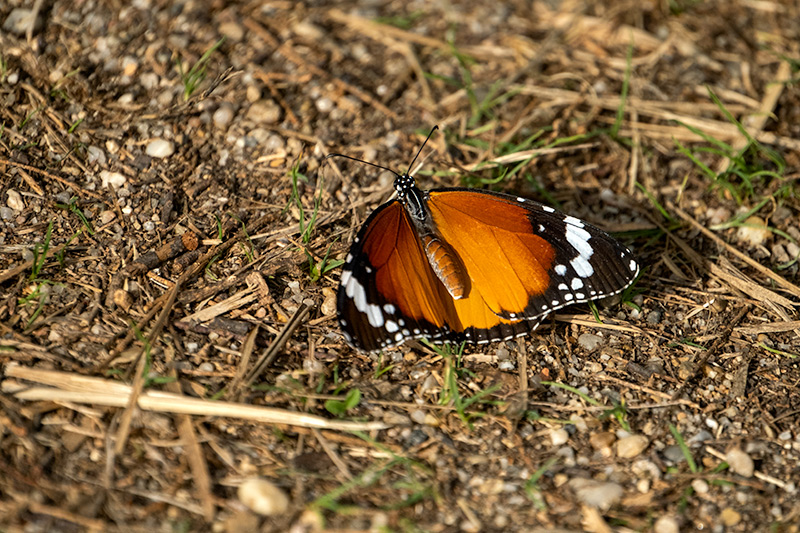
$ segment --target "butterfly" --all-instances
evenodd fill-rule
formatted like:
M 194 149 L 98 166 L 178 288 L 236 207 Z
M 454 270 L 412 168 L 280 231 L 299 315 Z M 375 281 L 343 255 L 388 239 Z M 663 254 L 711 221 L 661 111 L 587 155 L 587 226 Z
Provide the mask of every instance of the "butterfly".
M 602 230 L 548 206 L 521 197 L 478 189 L 448 188 L 421 191 L 409 173 L 400 174 L 379 165 L 361 161 L 394 172 L 397 197 L 378 207 L 367 219 L 354 240 L 344 262 L 337 295 L 338 321 L 345 339 L 352 347 L 369 352 L 396 346 L 409 339 L 424 338 L 434 341 L 485 343 L 514 338 L 532 332 L 546 315 L 567 305 L 599 299 L 623 292 L 637 278 L 640 268 L 631 251 Z M 341 154 L 329 155 L 350 158 Z

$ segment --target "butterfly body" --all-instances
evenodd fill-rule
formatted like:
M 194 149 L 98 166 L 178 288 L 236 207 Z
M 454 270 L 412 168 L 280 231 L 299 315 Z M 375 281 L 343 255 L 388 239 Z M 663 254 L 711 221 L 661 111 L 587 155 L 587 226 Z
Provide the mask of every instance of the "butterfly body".
M 567 305 L 601 298 L 621 292 L 634 280 L 640 269 L 629 250 L 601 230 L 547 206 L 520 197 L 480 190 L 456 188 L 421 191 L 406 173 L 395 178 L 396 199 L 385 203 L 372 213 L 356 237 L 344 264 L 337 300 L 340 325 L 347 341 L 356 348 L 372 351 L 399 344 L 410 338 L 426 337 L 434 341 L 467 341 L 481 343 L 507 339 L 533 331 L 545 315 Z

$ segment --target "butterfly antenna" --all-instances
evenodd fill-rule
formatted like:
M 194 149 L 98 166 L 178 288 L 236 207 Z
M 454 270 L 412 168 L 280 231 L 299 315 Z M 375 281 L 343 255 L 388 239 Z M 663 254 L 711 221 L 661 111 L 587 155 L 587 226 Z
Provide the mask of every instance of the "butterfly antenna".
M 342 154 L 338 153 L 332 153 L 327 155 L 325 159 L 328 159 L 334 157 L 339 157 L 351 160 L 358 162 L 378 168 L 384 170 L 388 171 L 398 177 L 400 176 L 397 172 L 387 167 L 373 163 L 360 159 Z
M 407 171 L 404 175 L 409 175 L 410 172 L 414 165 L 414 164 L 422 151 L 424 147 L 433 134 L 438 128 L 438 125 L 434 125 L 432 129 L 420 147 L 417 153 L 409 166 Z

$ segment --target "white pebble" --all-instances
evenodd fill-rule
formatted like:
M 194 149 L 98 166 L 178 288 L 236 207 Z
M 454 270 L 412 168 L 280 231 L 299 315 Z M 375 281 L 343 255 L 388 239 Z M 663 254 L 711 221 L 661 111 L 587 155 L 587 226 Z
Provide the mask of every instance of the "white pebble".
M 105 153 L 103 149 L 94 145 L 92 145 L 87 148 L 87 162 L 90 164 L 97 163 L 101 166 L 105 165 L 107 160 Z
M 13 189 L 9 189 L 7 192 L 8 199 L 7 200 L 7 206 L 17 212 L 21 212 L 25 206 L 20 193 Z
M 569 438 L 569 434 L 566 430 L 562 428 L 552 429 L 550 432 L 550 437 L 552 442 L 554 446 L 559 446 L 567 442 Z
M 605 511 L 621 500 L 623 494 L 623 490 L 621 486 L 615 483 L 609 482 L 602 482 L 590 479 L 580 478 L 576 478 L 569 481 L 569 484 L 579 501 Z
M 23 36 L 29 27 L 33 25 L 34 31 L 38 31 L 42 24 L 41 17 L 34 18 L 36 13 L 32 9 L 22 8 L 14 8 L 9 14 L 3 25 L 3 29 L 19 36 Z
M 149 142 L 145 151 L 148 156 L 156 158 L 163 158 L 168 157 L 174 153 L 174 145 L 169 141 L 157 138 Z
M 744 477 L 752 477 L 754 472 L 754 462 L 750 456 L 739 448 L 733 448 L 726 453 L 725 459 L 733 472 Z
M 126 182 L 126 177 L 121 173 L 102 170 L 100 173 L 102 183 L 102 187 L 106 188 L 110 187 L 116 189 L 121 188 Z
M 239 487 L 238 492 L 238 496 L 241 502 L 252 511 L 258 514 L 268 516 L 285 513 L 289 505 L 289 501 L 284 491 L 272 483 L 264 479 L 258 478 L 252 478 L 243 482 Z
M 642 453 L 646 449 L 649 444 L 647 437 L 640 435 L 632 435 L 619 439 L 616 443 L 616 449 L 618 457 L 623 458 L 631 458 L 636 457 Z
M 769 230 L 765 221 L 759 217 L 752 216 L 745 220 L 744 225 L 737 230 L 737 237 L 739 241 L 753 247 L 763 245 L 772 234 Z
M 331 111 L 333 107 L 333 101 L 329 98 L 323 97 L 316 100 L 315 103 L 317 110 L 323 113 L 327 113 Z
M 233 117 L 233 111 L 232 107 L 228 104 L 223 104 L 212 114 L 212 119 L 215 126 L 221 129 L 226 129 L 231 122 Z
M 670 516 L 661 516 L 655 523 L 653 527 L 654 533 L 679 533 L 680 529 L 679 525 L 677 521 L 674 517 Z
M 578 344 L 584 349 L 588 351 L 592 351 L 596 349 L 599 345 L 603 343 L 603 337 L 596 335 L 588 333 L 584 333 L 578 336 Z
M 693 480 L 691 484 L 692 488 L 699 494 L 706 494 L 709 490 L 709 484 L 703 479 L 698 478 Z

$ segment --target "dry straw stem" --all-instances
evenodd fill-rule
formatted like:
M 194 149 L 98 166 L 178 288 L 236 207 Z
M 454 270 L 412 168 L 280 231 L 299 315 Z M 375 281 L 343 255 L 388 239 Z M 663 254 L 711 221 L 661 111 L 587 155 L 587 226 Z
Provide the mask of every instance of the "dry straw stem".
M 137 406 L 142 410 L 159 412 L 205 416 L 220 416 L 278 425 L 345 431 L 369 431 L 385 429 L 390 426 L 381 422 L 358 422 L 330 420 L 317 416 L 280 409 L 227 402 L 219 402 L 190 398 L 177 394 L 145 389 L 139 396 Z M 47 386 L 22 387 L 8 380 L 3 381 L 3 392 L 14 394 L 17 399 L 31 401 L 71 402 L 119 407 L 125 407 L 130 399 L 132 387 L 119 382 L 64 372 L 28 368 L 12 364 L 7 367 L 5 373 L 8 378 L 22 379 Z

